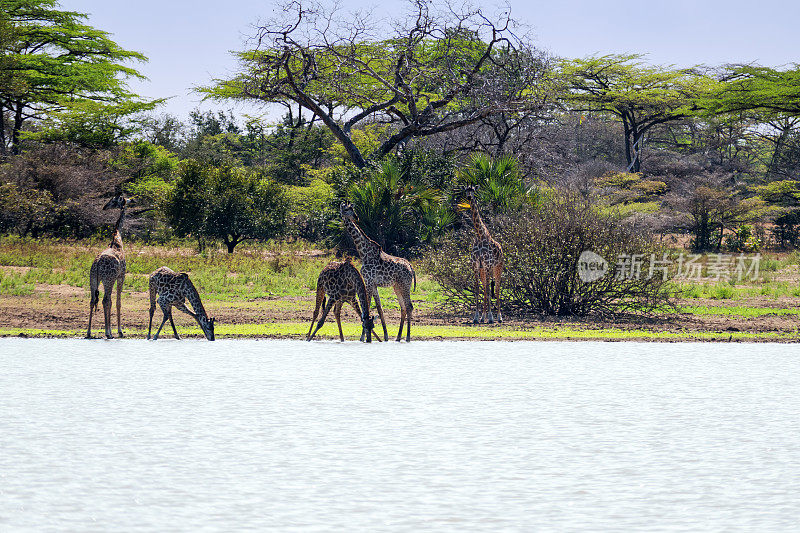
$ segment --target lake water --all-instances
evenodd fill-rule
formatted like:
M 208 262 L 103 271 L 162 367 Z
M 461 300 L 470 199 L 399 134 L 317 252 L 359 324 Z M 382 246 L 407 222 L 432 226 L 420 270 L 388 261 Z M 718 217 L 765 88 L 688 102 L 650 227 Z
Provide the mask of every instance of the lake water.
M 800 349 L 791 345 L 588 343 L 415 342 L 410 344 L 221 340 L 100 341 L 0 339 L 0 531 L 223 531 L 272 529 L 282 531 L 466 531 L 795 530 L 800 520 Z

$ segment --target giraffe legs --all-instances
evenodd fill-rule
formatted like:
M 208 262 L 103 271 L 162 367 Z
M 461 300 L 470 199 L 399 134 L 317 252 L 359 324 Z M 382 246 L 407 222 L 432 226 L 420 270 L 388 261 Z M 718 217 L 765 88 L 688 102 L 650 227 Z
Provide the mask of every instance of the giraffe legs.
M 334 313 L 338 328 L 341 342 L 344 342 L 344 338 L 341 323 L 341 311 L 343 302 L 339 301 L 334 305 Z
M 476 294 L 476 312 L 472 323 L 482 323 L 486 320 L 489 324 L 494 322 L 491 310 L 491 303 L 489 293 L 490 289 L 489 284 L 488 273 L 486 268 L 481 267 L 476 270 L 477 277 L 475 286 Z M 483 290 L 483 304 L 481 307 L 481 286 Z
M 374 298 L 376 307 L 380 318 L 383 330 L 384 336 L 384 340 L 388 342 L 388 332 L 380 298 L 377 286 L 374 286 L 371 291 L 368 288 L 367 293 L 372 294 Z
M 90 307 L 90 311 L 88 328 L 86 338 L 91 340 L 92 336 L 91 334 L 92 326 L 92 322 L 93 314 L 97 307 L 99 298 L 99 292 L 98 287 L 94 286 L 90 288 L 91 294 Z
M 396 284 L 393 287 L 401 309 L 401 316 L 400 325 L 396 341 L 401 342 L 404 322 L 406 325 L 406 341 L 410 343 L 410 337 L 411 319 L 413 308 L 410 297 L 410 288 L 401 286 Z
M 155 308 L 156 304 L 154 299 L 151 299 L 151 304 L 149 310 L 149 325 L 148 329 L 147 340 L 150 340 L 151 336 L 152 325 Z
M 360 338 L 360 342 L 365 342 L 365 331 L 363 325 L 363 315 L 359 304 L 357 300 L 353 298 L 350 302 L 356 312 L 358 317 L 362 319 L 362 333 Z M 367 342 L 371 342 L 371 337 L 367 338 Z
M 156 305 L 157 291 L 157 283 L 155 279 L 155 276 L 151 275 L 149 282 L 149 295 L 150 299 L 149 318 L 149 325 L 148 329 L 147 340 L 150 340 L 151 336 L 153 318 L 155 310 Z
M 357 300 L 354 299 L 350 302 L 356 312 L 358 317 L 361 318 L 364 316 L 360 307 Z M 378 342 L 382 342 L 382 340 L 372 328 L 372 335 Z M 359 341 L 364 342 L 365 340 L 365 332 L 362 326 L 362 334 Z M 367 339 L 366 342 L 371 342 L 371 340 Z
M 482 323 L 485 316 L 487 323 L 492 324 L 494 321 L 491 304 L 491 298 L 490 275 L 487 269 L 482 269 L 482 276 L 481 274 L 484 292 L 484 313 L 481 321 Z
M 121 300 L 122 292 L 123 288 L 124 278 L 118 280 L 116 288 L 116 302 L 117 318 L 118 334 L 120 338 L 124 337 L 121 327 Z
M 479 268 L 475 268 L 475 280 L 474 292 L 476 300 L 476 307 L 475 312 L 473 318 L 473 325 L 483 321 L 480 313 L 481 303 L 480 287 L 481 287 L 482 270 Z
M 172 310 L 170 308 L 169 313 L 169 320 L 174 334 L 174 338 L 178 340 L 182 340 L 178 333 L 175 326 L 173 318 Z
M 311 335 L 314 324 L 316 320 L 321 307 L 323 307 L 323 303 L 325 299 L 325 292 L 323 287 L 318 286 L 317 291 L 317 295 L 315 307 L 308 333 L 305 340 L 310 341 L 312 337 Z
M 103 282 L 104 288 L 104 294 L 102 302 L 103 303 L 104 315 L 105 336 L 108 340 L 113 338 L 111 331 L 111 312 L 112 302 L 113 280 L 111 283 Z
M 502 323 L 503 321 L 501 307 L 502 302 L 501 293 L 501 279 L 503 268 L 503 264 L 499 264 L 494 266 L 493 271 L 493 276 L 495 283 L 495 296 L 497 304 L 497 322 Z
M 162 309 L 163 316 L 162 321 L 153 339 L 153 340 L 157 340 L 165 323 L 169 319 L 176 339 L 180 340 L 180 337 L 177 332 L 173 321 L 171 307 L 165 304 L 159 303 Z
M 324 323 L 327 316 L 334 304 L 333 300 L 328 300 L 328 301 L 324 308 L 316 328 L 310 336 L 308 340 L 312 340 L 313 338 Z

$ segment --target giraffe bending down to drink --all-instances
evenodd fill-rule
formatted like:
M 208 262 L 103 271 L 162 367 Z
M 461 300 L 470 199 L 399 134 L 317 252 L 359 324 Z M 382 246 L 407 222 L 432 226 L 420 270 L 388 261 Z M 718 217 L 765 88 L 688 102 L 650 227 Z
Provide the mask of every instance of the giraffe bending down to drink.
M 351 263 L 349 259 L 343 262 L 332 262 L 324 267 L 318 278 L 316 305 L 307 337 L 308 342 L 312 339 L 324 323 L 329 311 L 333 308 L 339 331 L 340 341 L 344 341 L 340 317 L 342 307 L 344 303 L 350 303 L 362 319 L 362 332 L 360 340 L 370 343 L 373 334 L 380 341 L 379 337 L 374 332 L 374 318 L 368 315 L 370 302 L 365 284 L 361 274 Z M 311 332 L 321 307 L 324 308 L 316 328 Z M 326 295 L 328 299 L 326 304 Z
M 404 322 L 407 324 L 406 341 L 410 342 L 410 334 L 413 306 L 410 295 L 412 282 L 416 288 L 416 277 L 412 265 L 405 259 L 390 255 L 384 252 L 379 244 L 368 237 L 358 226 L 358 220 L 352 205 L 348 203 L 342 203 L 340 207 L 340 213 L 346 228 L 354 243 L 362 261 L 361 273 L 365 283 L 369 297 L 374 297 L 377 310 L 381 320 L 384 334 L 384 339 L 388 341 L 388 333 L 380 299 L 377 288 L 392 286 L 398 298 L 401 314 L 400 325 L 396 341 L 401 341 Z
M 501 279 L 504 263 L 504 258 L 501 245 L 493 239 L 481 217 L 475 195 L 476 190 L 473 185 L 466 188 L 465 194 L 468 204 L 459 204 L 469 208 L 476 235 L 476 239 L 472 249 L 471 256 L 476 278 L 475 284 L 476 308 L 472 323 L 483 323 L 485 318 L 489 324 L 494 322 L 491 303 L 492 292 L 496 299 L 497 307 L 497 322 L 503 323 L 501 307 Z M 481 283 L 483 287 L 483 313 L 481 313 Z M 489 278 L 491 278 L 491 292 L 490 289 Z
M 215 341 L 214 329 L 215 319 L 208 317 L 200 299 L 198 292 L 186 273 L 177 273 L 166 267 L 160 267 L 150 275 L 149 283 L 150 303 L 149 316 L 148 341 L 152 328 L 152 324 L 155 307 L 157 301 L 162 310 L 163 316 L 162 322 L 152 340 L 157 340 L 160 333 L 167 319 L 169 319 L 175 338 L 180 339 L 175 326 L 172 315 L 172 306 L 193 317 L 199 324 L 206 338 L 210 341 Z M 195 312 L 190 311 L 184 303 L 187 298 Z
M 115 282 L 117 291 L 117 322 L 119 338 L 124 336 L 121 327 L 121 297 L 126 271 L 126 263 L 121 233 L 125 218 L 126 205 L 127 201 L 123 195 L 117 195 L 103 206 L 102 210 L 115 209 L 120 209 L 120 214 L 112 233 L 112 241 L 108 248 L 101 252 L 92 263 L 89 275 L 90 281 L 90 311 L 88 328 L 86 338 L 91 338 L 93 312 L 97 309 L 99 298 L 99 286 L 102 282 L 104 289 L 103 303 L 104 313 L 105 337 L 109 339 L 113 338 L 111 331 L 111 297 Z

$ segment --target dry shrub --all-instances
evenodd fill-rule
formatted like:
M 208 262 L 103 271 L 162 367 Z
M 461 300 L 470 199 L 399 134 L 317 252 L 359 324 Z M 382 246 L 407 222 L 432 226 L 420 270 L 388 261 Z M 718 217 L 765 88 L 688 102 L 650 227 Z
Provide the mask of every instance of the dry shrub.
M 34 236 L 45 234 L 61 237 L 87 237 L 113 220 L 112 215 L 101 210 L 103 204 L 116 190 L 122 179 L 110 169 L 109 161 L 113 154 L 109 151 L 89 150 L 62 144 L 39 145 L 23 154 L 9 158 L 8 162 L 0 167 L 0 184 L 2 188 L 3 203 L 9 205 L 24 206 L 25 216 L 15 215 L 8 209 L 3 209 L 7 223 L 6 231 L 13 231 Z
M 505 263 L 502 285 L 503 305 L 519 311 L 563 316 L 596 314 L 611 315 L 622 313 L 649 313 L 660 309 L 673 307 L 671 284 L 657 271 L 649 277 L 651 253 L 659 261 L 665 252 L 645 234 L 633 230 L 619 221 L 602 215 L 587 201 L 577 195 L 558 195 L 536 210 L 529 209 L 488 221 L 494 237 L 503 247 Z M 451 234 L 428 252 L 426 267 L 433 279 L 441 286 L 450 308 L 463 311 L 475 306 L 475 277 L 470 260 L 474 231 L 462 230 Z M 578 260 L 583 251 L 591 251 L 608 260 L 609 271 L 602 279 L 586 282 L 579 279 Z M 617 268 L 629 273 L 632 269 L 624 268 L 620 257 L 629 258 L 634 255 L 641 259 L 641 276 L 617 275 Z

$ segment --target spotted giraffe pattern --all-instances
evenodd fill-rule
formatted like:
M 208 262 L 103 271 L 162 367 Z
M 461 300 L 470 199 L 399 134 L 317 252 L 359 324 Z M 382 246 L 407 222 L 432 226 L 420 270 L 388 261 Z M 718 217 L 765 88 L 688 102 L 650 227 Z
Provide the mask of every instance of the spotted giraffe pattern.
M 118 195 L 104 205 L 103 210 L 114 209 L 120 209 L 120 215 L 115 225 L 110 246 L 99 254 L 92 263 L 89 274 L 91 295 L 89 321 L 86 338 L 91 338 L 93 312 L 97 310 L 99 298 L 99 286 L 102 282 L 104 289 L 103 303 L 104 313 L 105 337 L 109 339 L 113 338 L 111 331 L 111 297 L 115 282 L 117 291 L 117 324 L 119 337 L 124 337 L 121 326 L 121 296 L 126 273 L 126 262 L 121 233 L 125 218 L 125 213 L 127 200 L 122 195 Z
M 400 341 L 402 337 L 404 322 L 407 326 L 406 341 L 410 341 L 410 334 L 413 306 L 410 295 L 412 284 L 416 287 L 415 271 L 408 260 L 385 253 L 380 245 L 368 237 L 358 226 L 358 220 L 351 203 L 343 203 L 340 207 L 340 213 L 348 233 L 353 240 L 362 262 L 361 273 L 365 282 L 368 295 L 374 298 L 377 310 L 381 320 L 384 334 L 384 339 L 388 341 L 388 333 L 380 299 L 377 288 L 391 286 L 397 296 L 401 312 L 400 326 L 396 340 Z
M 504 258 L 501 245 L 493 238 L 481 217 L 475 195 L 476 190 L 474 186 L 470 186 L 466 190 L 465 196 L 468 201 L 476 236 L 471 252 L 471 259 L 475 274 L 476 309 L 473 318 L 473 323 L 494 322 L 491 303 L 492 291 L 496 299 L 497 309 L 497 322 L 503 322 L 501 307 L 501 279 L 504 263 Z M 483 288 L 483 309 L 481 314 L 481 284 Z M 490 291 L 490 282 L 494 290 Z
M 365 284 L 361 274 L 348 260 L 344 262 L 332 262 L 323 268 L 318 278 L 317 285 L 317 295 L 315 309 L 307 336 L 307 340 L 311 340 L 324 323 L 329 311 L 333 308 L 339 331 L 340 340 L 344 342 L 340 316 L 343 303 L 350 303 L 362 320 L 362 330 L 361 341 L 371 342 L 371 338 L 374 333 L 374 320 L 369 314 L 369 301 Z M 317 328 L 311 332 L 321 307 L 323 309 Z M 326 295 L 328 299 L 326 304 Z
M 173 306 L 194 318 L 198 323 L 209 341 L 215 340 L 214 329 L 215 319 L 208 317 L 200 298 L 198 292 L 186 273 L 177 273 L 166 267 L 160 267 L 151 274 L 149 280 L 150 305 L 149 314 L 150 319 L 147 338 L 150 339 L 155 308 L 157 301 L 162 310 L 163 316 L 162 322 L 152 340 L 157 340 L 166 320 L 169 319 L 175 338 L 180 339 L 173 320 L 172 311 Z M 193 312 L 186 307 L 185 302 L 187 298 L 195 312 Z

